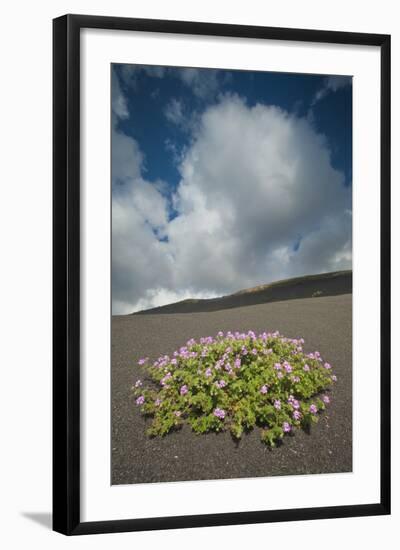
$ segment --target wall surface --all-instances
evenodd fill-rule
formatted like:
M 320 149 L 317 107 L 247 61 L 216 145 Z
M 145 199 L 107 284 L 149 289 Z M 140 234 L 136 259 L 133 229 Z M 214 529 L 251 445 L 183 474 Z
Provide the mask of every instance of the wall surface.
M 391 517 L 367 518 L 160 532 L 67 538 L 50 531 L 51 486 L 51 138 L 52 87 L 51 82 L 51 18 L 67 13 L 74 13 L 207 21 L 247 24 L 385 33 L 392 33 L 392 111 L 393 119 L 392 142 L 393 161 L 392 182 L 399 182 L 400 161 L 397 153 L 400 147 L 400 123 L 398 98 L 400 94 L 400 32 L 395 0 L 370 1 L 342 0 L 327 3 L 316 0 L 236 3 L 229 0 L 193 2 L 150 0 L 143 2 L 69 0 L 31 2 L 16 0 L 5 4 L 2 14 L 1 50 L 2 54 L 1 115 L 2 143 L 0 220 L 2 241 L 1 296 L 2 344 L 0 348 L 1 373 L 6 379 L 2 382 L 0 403 L 2 432 L 1 473 L 1 524 L 0 539 L 5 549 L 32 547 L 45 549 L 78 548 L 175 548 L 242 548 L 247 546 L 283 548 L 346 548 L 353 544 L 364 549 L 382 547 L 397 539 L 400 515 L 398 467 L 393 473 L 393 513 Z M 399 243 L 399 220 L 393 219 L 393 280 L 400 280 Z M 395 352 L 399 328 L 399 289 L 393 286 L 393 348 Z M 393 361 L 393 411 L 397 407 L 396 392 L 400 379 L 396 352 Z M 393 464 L 400 463 L 399 430 L 394 421 Z M 400 206 L 398 186 L 393 185 L 393 213 Z

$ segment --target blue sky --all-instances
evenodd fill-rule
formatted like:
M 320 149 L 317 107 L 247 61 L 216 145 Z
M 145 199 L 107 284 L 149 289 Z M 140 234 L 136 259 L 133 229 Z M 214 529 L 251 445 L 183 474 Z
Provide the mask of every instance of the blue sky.
M 112 172 L 113 243 L 112 266 L 113 314 L 125 313 L 190 297 L 214 296 L 283 278 L 351 267 L 352 105 L 351 77 L 144 66 L 114 64 L 111 69 L 112 83 Z

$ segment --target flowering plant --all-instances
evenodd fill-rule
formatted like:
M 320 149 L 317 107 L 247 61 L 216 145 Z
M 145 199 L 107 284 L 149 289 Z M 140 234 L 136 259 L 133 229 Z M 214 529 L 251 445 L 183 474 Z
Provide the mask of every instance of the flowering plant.
M 329 395 L 320 393 L 329 388 L 336 380 L 329 363 L 324 362 L 318 351 L 306 354 L 303 350 L 304 339 L 292 339 L 281 336 L 279 332 L 256 334 L 252 331 L 244 333 L 230 331 L 225 334 L 220 331 L 216 337 L 209 336 L 198 340 L 191 339 L 171 356 L 165 355 L 150 363 L 148 357 L 139 360 L 152 382 L 146 388 L 139 379 L 133 387 L 137 406 L 141 407 L 142 413 L 154 418 L 147 434 L 154 436 L 163 435 L 187 422 L 196 433 L 229 430 L 234 438 L 239 439 L 245 431 L 257 426 L 261 427 L 261 441 L 273 446 L 286 434 L 292 434 L 295 428 L 305 428 L 318 421 L 318 416 L 330 402 Z

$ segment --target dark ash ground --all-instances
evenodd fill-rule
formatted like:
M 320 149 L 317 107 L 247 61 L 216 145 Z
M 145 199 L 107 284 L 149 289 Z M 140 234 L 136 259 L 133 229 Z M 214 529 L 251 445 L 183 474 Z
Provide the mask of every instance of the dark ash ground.
M 112 484 L 121 484 L 284 475 L 348 472 L 352 470 L 352 294 L 268 303 L 205 313 L 153 314 L 112 317 Z M 131 389 L 133 382 L 138 378 L 143 378 L 143 371 L 136 363 L 141 356 L 148 356 L 153 360 L 161 354 L 171 353 L 192 337 L 214 335 L 220 330 L 244 331 L 251 329 L 257 332 L 278 330 L 287 337 L 304 337 L 306 352 L 319 350 L 325 360 L 331 363 L 339 380 L 331 393 L 332 403 L 308 435 L 297 429 L 293 437 L 285 437 L 281 446 L 272 450 L 260 442 L 258 428 L 243 437 L 237 445 L 228 433 L 196 435 L 187 427 L 163 438 L 150 438 L 145 435 L 146 422 L 135 405 Z

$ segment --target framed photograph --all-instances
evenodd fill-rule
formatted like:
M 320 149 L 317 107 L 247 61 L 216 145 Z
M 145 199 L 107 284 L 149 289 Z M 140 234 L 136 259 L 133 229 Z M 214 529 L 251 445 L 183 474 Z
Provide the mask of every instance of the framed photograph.
M 54 19 L 54 491 L 54 530 L 68 535 L 390 514 L 390 35 L 73 15 Z

